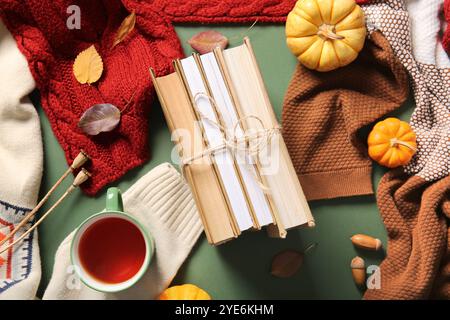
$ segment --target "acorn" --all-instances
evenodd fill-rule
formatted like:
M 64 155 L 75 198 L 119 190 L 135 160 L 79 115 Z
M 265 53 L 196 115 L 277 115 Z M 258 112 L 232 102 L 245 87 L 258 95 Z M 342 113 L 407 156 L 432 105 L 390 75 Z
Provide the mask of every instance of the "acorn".
M 353 258 L 351 262 L 352 275 L 355 283 L 359 286 L 361 287 L 365 285 L 366 279 L 365 261 L 360 257 L 358 256 L 354 258 Z
M 374 238 L 370 236 L 362 234 L 356 234 L 351 237 L 351 240 L 354 245 L 360 248 L 370 250 L 376 251 L 382 248 L 382 243 L 380 239 Z

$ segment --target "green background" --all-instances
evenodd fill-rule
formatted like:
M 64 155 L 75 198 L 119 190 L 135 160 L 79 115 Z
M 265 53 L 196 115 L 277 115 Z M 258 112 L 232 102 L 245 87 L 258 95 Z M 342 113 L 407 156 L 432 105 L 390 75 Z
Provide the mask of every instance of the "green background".
M 203 234 L 175 279 L 174 284 L 193 283 L 207 290 L 214 299 L 361 299 L 362 293 L 353 283 L 349 265 L 352 258 L 357 255 L 364 257 L 366 265 L 379 264 L 385 252 L 365 252 L 355 249 L 349 239 L 353 234 L 363 233 L 379 237 L 386 245 L 386 232 L 379 215 L 374 195 L 322 201 L 309 202 L 316 221 L 316 228 L 290 230 L 286 239 L 271 239 L 263 232 L 246 232 L 238 239 L 217 247 L 210 246 Z M 283 26 L 257 25 L 250 30 L 245 26 L 178 26 L 177 30 L 187 55 L 192 51 L 186 40 L 198 32 L 210 29 L 218 30 L 229 38 L 231 46 L 241 44 L 243 36 L 249 35 L 277 116 L 281 113 L 283 97 L 297 61 L 286 48 Z M 90 198 L 78 191 L 65 200 L 39 228 L 39 239 L 43 272 L 39 295 L 42 295 L 51 276 L 54 262 L 54 256 L 60 242 L 87 217 L 104 209 L 105 190 L 95 198 Z M 159 163 L 170 161 L 170 153 L 173 146 L 160 106 L 156 101 L 151 111 L 149 139 L 153 158 L 146 164 L 129 172 L 114 185 L 124 190 Z M 42 125 L 45 153 L 44 174 L 41 193 L 46 192 L 67 168 L 63 152 L 51 130 L 49 123 L 39 103 L 38 93 L 34 93 L 32 99 L 38 109 Z M 294 277 L 287 279 L 274 278 L 270 274 L 271 257 L 285 249 L 303 250 L 313 243 L 317 243 L 316 247 L 307 253 L 303 267 Z M 409 119 L 414 104 L 409 100 L 395 115 L 405 120 Z M 372 183 L 377 184 L 385 169 L 375 166 Z M 49 208 L 66 188 L 60 187 L 41 212 Z M 68 186 L 71 179 L 66 180 L 64 186 Z

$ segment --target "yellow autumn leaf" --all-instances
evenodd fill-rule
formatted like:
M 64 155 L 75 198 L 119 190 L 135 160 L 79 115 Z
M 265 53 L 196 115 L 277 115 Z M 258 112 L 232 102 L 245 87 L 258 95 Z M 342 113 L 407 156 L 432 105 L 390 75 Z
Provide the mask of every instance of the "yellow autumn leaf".
M 136 20 L 136 16 L 134 11 L 124 19 L 119 28 L 116 34 L 113 45 L 113 48 L 125 39 L 125 38 L 134 28 Z
M 76 79 L 82 84 L 88 83 L 89 84 L 94 83 L 99 80 L 102 74 L 103 70 L 103 62 L 101 57 L 97 51 L 94 45 L 93 45 L 88 48 L 80 53 L 79 53 L 74 62 L 73 67 L 73 72 Z

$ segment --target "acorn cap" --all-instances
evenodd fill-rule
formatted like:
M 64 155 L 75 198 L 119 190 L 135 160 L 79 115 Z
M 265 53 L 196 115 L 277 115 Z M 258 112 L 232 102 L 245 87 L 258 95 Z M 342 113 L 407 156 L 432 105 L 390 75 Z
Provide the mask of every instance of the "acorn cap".
M 382 243 L 380 239 L 376 238 L 375 240 L 376 242 L 376 246 L 375 250 L 379 250 L 382 246 Z
M 358 256 L 354 258 L 353 258 L 351 262 L 351 268 L 354 269 L 363 269 L 365 268 L 365 264 L 364 260 L 360 257 Z

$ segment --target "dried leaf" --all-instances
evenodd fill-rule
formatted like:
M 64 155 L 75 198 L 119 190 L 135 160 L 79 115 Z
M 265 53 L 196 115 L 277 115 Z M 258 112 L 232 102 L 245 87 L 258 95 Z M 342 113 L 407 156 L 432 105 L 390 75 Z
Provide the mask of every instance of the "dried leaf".
M 94 83 L 99 80 L 102 74 L 103 70 L 103 63 L 102 59 L 96 49 L 94 45 L 93 45 L 88 48 L 80 53 L 79 53 L 74 62 L 73 67 L 73 72 L 77 80 L 82 84 L 88 83 L 89 84 Z
M 136 20 L 136 16 L 134 11 L 124 19 L 119 28 L 116 34 L 113 45 L 113 48 L 124 40 L 129 33 L 134 29 Z
M 121 113 L 119 109 L 115 106 L 111 104 L 96 104 L 85 111 L 85 112 L 80 119 L 78 125 L 81 130 L 85 133 L 89 135 L 96 135 L 102 132 L 107 132 L 111 131 L 116 128 L 120 121 Z
M 213 51 L 216 47 L 220 47 L 221 49 L 225 49 L 228 45 L 228 38 L 222 34 L 216 31 L 211 30 L 207 31 L 201 32 L 193 36 L 188 42 L 192 48 L 201 54 L 207 53 Z
M 271 274 L 276 277 L 283 278 L 287 278 L 291 277 L 297 273 L 303 263 L 304 258 L 304 254 L 300 252 L 292 250 L 286 250 L 276 255 L 273 259 L 272 263 Z

